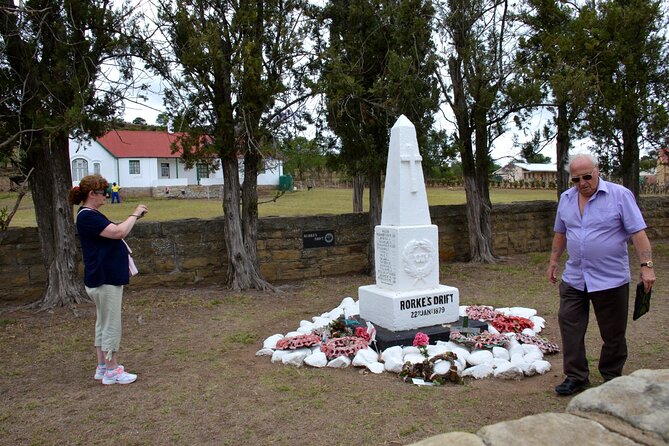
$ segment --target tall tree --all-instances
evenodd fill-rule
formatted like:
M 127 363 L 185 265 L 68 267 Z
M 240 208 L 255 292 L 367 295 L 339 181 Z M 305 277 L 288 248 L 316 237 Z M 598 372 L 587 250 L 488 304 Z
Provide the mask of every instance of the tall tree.
M 658 146 L 667 142 L 669 82 L 669 61 L 666 40 L 666 25 L 663 21 L 661 6 L 662 2 L 658 0 L 608 0 L 597 4 L 596 14 L 591 14 L 592 20 L 588 27 L 591 49 L 590 55 L 596 65 L 597 87 L 587 110 L 588 124 L 585 131 L 595 142 L 604 166 L 612 167 L 611 175 L 622 179 L 622 183 L 638 197 L 639 191 L 639 167 L 640 143 L 645 142 Z
M 524 80 L 526 84 L 535 84 L 540 94 L 525 112 L 531 114 L 539 107 L 544 107 L 553 113 L 553 122 L 554 134 L 545 131 L 545 140 L 555 138 L 557 167 L 557 197 L 570 186 L 567 169 L 569 152 L 574 134 L 580 124 L 587 99 L 593 90 L 593 77 L 590 73 L 590 60 L 585 49 L 588 39 L 580 17 L 579 10 L 571 3 L 560 2 L 556 0 L 525 0 L 523 9 L 518 18 L 527 26 L 520 38 L 520 50 L 517 57 L 518 77 Z
M 506 84 L 513 70 L 513 43 L 508 40 L 511 35 L 508 28 L 509 6 L 507 0 L 447 0 L 448 7 L 441 9 L 438 30 L 445 40 L 444 47 L 448 78 L 440 76 L 441 90 L 456 119 L 456 143 L 460 153 L 467 203 L 467 215 L 469 239 L 470 260 L 474 262 L 494 262 L 496 258 L 493 252 L 491 218 L 491 204 L 489 190 L 489 175 L 492 162 L 490 155 L 492 142 L 505 131 L 505 124 L 509 116 L 517 107 L 505 103 Z
M 126 56 L 130 32 L 124 32 L 134 21 L 127 6 L 115 11 L 107 0 L 27 0 L 17 3 L 12 0 L 0 0 L 0 70 L 3 80 L 0 86 L 0 113 L 2 124 L 0 128 L 0 148 L 17 150 L 21 157 L 24 172 L 35 168 L 29 180 L 34 203 L 42 252 L 47 274 L 47 286 L 41 299 L 35 305 L 39 307 L 68 306 L 88 299 L 77 273 L 75 237 L 72 208 L 67 201 L 71 180 L 68 146 L 68 135 L 75 129 L 95 136 L 102 131 L 104 122 L 113 115 L 123 96 L 120 86 L 108 83 L 105 93 L 98 81 L 108 81 L 109 72 L 102 71 L 106 64 L 115 62 L 120 71 L 118 78 L 126 81 L 131 78 L 131 59 Z
M 381 204 L 382 176 L 385 170 L 390 129 L 398 117 L 403 114 L 415 125 L 420 149 L 425 148 L 428 132 L 433 123 L 433 116 L 438 106 L 438 91 L 434 74 L 436 70 L 436 57 L 431 33 L 434 9 L 430 0 L 338 0 L 329 2 L 324 9 L 324 16 L 328 26 L 330 42 L 326 52 L 322 79 L 326 102 L 328 124 L 341 142 L 340 156 L 352 177 L 363 176 L 369 188 L 369 215 L 370 237 L 381 218 Z M 370 272 L 374 266 L 373 243 L 368 255 Z M 362 184 L 358 177 L 358 186 Z
M 158 24 L 164 32 L 166 49 L 154 42 L 148 61 L 150 65 L 167 81 L 166 102 L 170 115 L 178 120 L 186 133 L 179 142 L 186 161 L 210 157 L 214 152 L 221 161 L 224 179 L 223 192 L 223 206 L 228 267 L 227 282 L 232 289 L 272 289 L 260 273 L 256 248 L 258 215 L 257 178 L 264 157 L 273 151 L 275 134 L 280 125 L 293 115 L 297 105 L 312 93 L 305 82 L 309 66 L 303 46 L 308 23 L 304 14 L 306 3 L 301 0 L 236 1 L 222 0 L 186 0 L 177 4 L 161 3 L 158 8 Z M 239 155 L 243 156 L 243 183 L 240 184 Z

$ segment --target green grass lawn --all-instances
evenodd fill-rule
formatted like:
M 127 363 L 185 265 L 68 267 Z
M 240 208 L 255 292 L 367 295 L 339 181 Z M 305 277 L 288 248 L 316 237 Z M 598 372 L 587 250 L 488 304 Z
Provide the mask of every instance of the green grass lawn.
M 287 193 L 274 202 L 262 202 L 271 200 L 273 196 L 261 196 L 260 201 L 259 213 L 261 217 L 272 216 L 295 216 L 325 214 L 339 214 L 352 212 L 352 189 L 334 189 L 318 188 L 307 191 L 299 191 Z M 186 218 L 211 218 L 223 215 L 222 202 L 218 199 L 171 199 L 142 197 L 124 200 L 121 204 L 111 204 L 109 199 L 101 211 L 113 221 L 122 221 L 132 212 L 137 204 L 142 203 L 148 205 L 150 212 L 144 220 L 165 221 Z M 508 203 L 516 201 L 551 200 L 555 201 L 557 197 L 555 190 L 491 189 L 491 198 L 494 203 Z M 427 190 L 429 205 L 465 204 L 466 200 L 464 189 L 431 188 Z M 36 227 L 33 203 L 30 195 L 26 195 L 22 201 L 18 211 L 10 223 L 10 227 Z M 13 193 L 0 193 L 0 210 L 6 207 L 8 212 L 13 208 L 17 194 Z M 364 201 L 366 211 L 368 206 L 368 195 L 366 190 Z

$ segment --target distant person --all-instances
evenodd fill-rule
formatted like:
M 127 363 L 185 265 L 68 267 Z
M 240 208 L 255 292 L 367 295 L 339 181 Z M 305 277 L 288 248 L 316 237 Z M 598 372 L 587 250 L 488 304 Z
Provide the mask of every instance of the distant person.
M 559 287 L 560 303 L 558 318 L 563 347 L 565 381 L 554 389 L 558 395 L 573 395 L 589 386 L 589 370 L 584 341 L 588 324 L 590 303 L 593 307 L 603 344 L 600 355 L 598 368 L 605 381 L 621 376 L 627 357 L 626 331 L 628 312 L 630 272 L 627 241 L 632 239 L 640 264 L 640 279 L 648 292 L 655 281 L 650 242 L 645 232 L 646 225 L 632 192 L 622 186 L 600 179 L 596 160 L 591 155 L 581 154 L 572 158 L 569 164 L 571 180 L 574 186 L 561 195 L 555 220 L 551 255 L 546 274 L 550 282 L 557 283 L 558 261 L 566 248 L 569 254 Z
M 129 283 L 129 250 L 123 239 L 127 236 L 137 221 L 148 211 L 146 205 L 140 204 L 126 220 L 119 224 L 112 223 L 98 210 L 106 201 L 105 190 L 109 184 L 101 175 L 90 175 L 81 179 L 79 186 L 72 188 L 69 193 L 69 200 L 72 205 L 82 204 L 77 213 L 76 223 L 83 253 L 85 289 L 96 305 L 95 342 L 97 365 L 94 378 L 106 385 L 117 384 L 129 384 L 137 380 L 137 375 L 126 372 L 123 366 L 118 364 L 117 355 L 120 345 L 122 330 L 121 314 L 122 304 L 123 286 Z
M 113 181 L 111 188 L 111 203 L 113 204 L 116 202 L 120 203 L 120 195 L 119 190 L 120 192 L 120 186 L 119 186 L 114 182 Z

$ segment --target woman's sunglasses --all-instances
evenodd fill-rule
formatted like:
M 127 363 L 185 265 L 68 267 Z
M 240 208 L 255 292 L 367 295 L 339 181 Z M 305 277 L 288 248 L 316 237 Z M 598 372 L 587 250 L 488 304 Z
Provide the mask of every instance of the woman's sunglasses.
M 588 181 L 592 179 L 593 177 L 592 173 L 594 172 L 592 170 L 590 173 L 579 176 L 575 176 L 571 177 L 571 181 L 576 184 L 577 183 L 579 183 L 581 179 Z

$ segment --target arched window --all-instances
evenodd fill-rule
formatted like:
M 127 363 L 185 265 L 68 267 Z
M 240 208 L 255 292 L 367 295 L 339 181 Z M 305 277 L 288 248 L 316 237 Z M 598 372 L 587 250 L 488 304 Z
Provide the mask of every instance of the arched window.
M 88 162 L 84 159 L 79 158 L 72 161 L 72 175 L 73 181 L 79 181 L 88 174 Z

